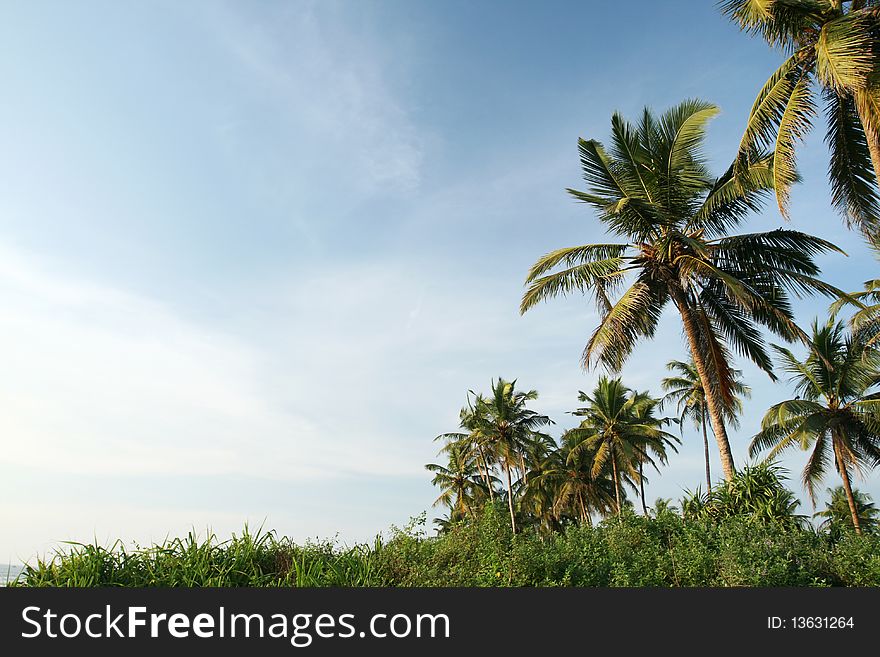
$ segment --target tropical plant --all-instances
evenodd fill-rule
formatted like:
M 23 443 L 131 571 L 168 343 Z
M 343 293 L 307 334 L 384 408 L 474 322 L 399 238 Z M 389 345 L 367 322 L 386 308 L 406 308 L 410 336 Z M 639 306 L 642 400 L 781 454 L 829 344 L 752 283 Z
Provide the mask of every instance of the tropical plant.
M 686 495 L 681 501 L 682 515 L 687 518 L 701 518 L 717 521 L 739 516 L 750 517 L 765 523 L 772 523 L 795 527 L 803 527 L 806 522 L 805 517 L 796 513 L 799 502 L 795 496 L 785 485 L 786 471 L 778 465 L 769 460 L 752 466 L 747 466 L 724 486 L 719 486 L 703 495 L 699 489 Z
M 852 491 L 850 472 L 875 467 L 880 461 L 880 393 L 874 392 L 880 379 L 880 353 L 866 345 L 865 335 L 859 331 L 848 332 L 844 324 L 832 318 L 822 325 L 814 320 L 807 358 L 800 361 L 789 349 L 774 345 L 784 370 L 790 374 L 797 396 L 769 408 L 762 421 L 761 430 L 752 440 L 749 453 L 753 456 L 769 448 L 768 459 L 773 459 L 782 452 L 795 446 L 805 451 L 812 450 L 802 475 L 804 485 L 815 504 L 815 487 L 824 477 L 831 462 L 841 477 L 856 532 L 861 533 L 857 504 Z
M 440 452 L 445 452 L 454 449 L 461 451 L 469 458 L 475 459 L 480 478 L 484 485 L 484 490 L 488 493 L 490 501 L 494 501 L 497 479 L 492 475 L 494 463 L 493 456 L 488 450 L 485 436 L 481 433 L 481 429 L 485 424 L 485 419 L 482 415 L 485 406 L 482 397 L 469 390 L 466 405 L 460 410 L 460 426 L 465 432 L 454 432 L 442 434 L 436 437 L 435 441 L 443 440 L 445 444 Z
M 625 483 L 636 489 L 643 480 L 642 464 L 647 463 L 658 468 L 652 454 L 662 461 L 666 458 L 665 447 L 678 439 L 659 428 L 662 423 L 652 416 L 652 408 L 658 403 L 646 395 L 634 393 L 622 384 L 621 379 L 602 376 L 591 396 L 581 391 L 578 399 L 588 405 L 573 411 L 574 415 L 584 418 L 578 427 L 570 430 L 567 435 L 574 443 L 567 456 L 568 461 L 583 457 L 585 452 L 589 452 L 591 459 L 591 476 L 598 479 L 604 471 L 610 470 L 614 487 L 615 511 L 619 515 L 622 509 L 621 487 Z
M 431 484 L 440 488 L 441 493 L 432 506 L 446 505 L 450 510 L 450 520 L 455 521 L 474 514 L 477 507 L 482 505 L 488 497 L 488 490 L 492 488 L 497 480 L 492 476 L 488 488 L 480 479 L 477 462 L 473 457 L 473 453 L 464 445 L 457 443 L 450 443 L 442 451 L 448 455 L 449 461 L 447 466 L 436 464 L 429 464 L 424 467 L 435 474 Z
M 508 382 L 500 378 L 492 382 L 490 395 L 484 398 L 478 396 L 476 406 L 476 433 L 484 450 L 500 465 L 505 478 L 506 496 L 509 509 L 512 531 L 517 532 L 514 496 L 515 492 L 513 473 L 518 470 L 522 479 L 526 474 L 525 453 L 537 449 L 535 446 L 553 441 L 539 430 L 553 423 L 550 418 L 526 407 L 527 403 L 538 398 L 537 391 L 515 391 L 516 380 Z
M 854 526 L 847 496 L 845 490 L 841 485 L 836 487 L 826 489 L 830 497 L 824 510 L 814 513 L 814 517 L 823 519 L 818 529 L 829 532 L 835 538 L 839 538 L 845 528 L 851 530 Z M 880 530 L 880 512 L 867 493 L 853 489 L 852 494 L 856 507 L 861 532 L 872 533 Z
M 867 339 L 866 346 L 874 347 L 880 338 L 880 279 L 873 279 L 864 282 L 862 291 L 854 292 L 835 301 L 831 306 L 830 311 L 832 315 L 836 315 L 846 305 L 851 305 L 857 308 L 848 321 L 850 326 L 864 333 Z
M 529 477 L 525 498 L 531 511 L 539 518 L 546 527 L 558 528 L 566 519 L 576 519 L 579 523 L 591 525 L 591 513 L 607 514 L 615 507 L 615 493 L 613 482 L 606 471 L 594 477 L 593 466 L 595 450 L 582 445 L 577 433 L 570 430 L 563 434 L 559 449 L 552 451 Z
M 635 391 L 632 395 L 633 401 L 633 420 L 635 426 L 641 425 L 644 434 L 642 447 L 646 453 L 652 455 L 661 463 L 667 463 L 667 448 L 677 451 L 676 444 L 680 444 L 680 440 L 672 435 L 659 429 L 674 420 L 670 418 L 657 418 L 654 411 L 662 405 L 662 401 L 651 396 L 649 392 L 639 392 Z M 644 515 L 648 517 L 648 510 L 645 497 L 645 483 L 646 479 L 643 472 L 644 464 L 651 461 L 643 457 L 638 463 L 640 496 Z
M 873 0 L 721 0 L 721 11 L 740 25 L 743 30 L 760 36 L 785 52 L 786 59 L 762 87 L 752 107 L 739 150 L 738 167 L 747 170 L 747 162 L 761 158 L 762 149 L 773 148 L 773 178 L 780 210 L 786 216 L 791 186 L 797 180 L 795 147 L 810 130 L 816 113 L 816 86 L 822 92 L 827 122 L 826 141 L 830 149 L 829 175 L 833 203 L 848 223 L 856 224 L 871 240 L 880 237 L 880 198 L 876 185 L 880 174 L 880 3 Z
M 837 297 L 843 293 L 818 279 L 819 269 L 813 259 L 816 254 L 839 250 L 829 242 L 797 231 L 779 229 L 768 232 L 729 236 L 729 232 L 760 206 L 774 183 L 769 158 L 749 160 L 735 177 L 733 166 L 719 178 L 711 177 L 701 152 L 707 122 L 718 113 L 718 107 L 698 100 L 687 100 L 658 117 L 646 108 L 637 127 L 615 114 L 612 118 L 612 147 L 609 154 L 597 140 L 579 140 L 581 163 L 589 191 L 568 190 L 571 195 L 595 208 L 609 231 L 625 242 L 592 244 L 560 249 L 543 256 L 530 268 L 520 309 L 522 314 L 546 299 L 575 292 L 594 294 L 601 318 L 583 353 L 583 365 L 599 364 L 618 372 L 638 342 L 653 336 L 665 307 L 671 303 L 681 319 L 692 358 L 706 394 L 706 402 L 726 479 L 734 477 L 735 467 L 723 419 L 735 395 L 731 348 L 750 359 L 772 377 L 772 363 L 760 332 L 762 326 L 787 340 L 807 338 L 792 317 L 789 292 L 800 295 L 816 291 Z
M 675 375 L 662 379 L 661 386 L 666 392 L 662 403 L 675 403 L 679 416 L 678 421 L 682 430 L 686 420 L 690 419 L 695 427 L 702 430 L 704 449 L 705 471 L 707 491 L 711 491 L 711 478 L 709 445 L 707 433 L 708 408 L 704 390 L 695 363 L 691 359 L 686 362 L 678 360 L 669 361 L 665 367 Z M 728 426 L 738 428 L 740 415 L 743 407 L 742 398 L 751 396 L 751 389 L 742 380 L 740 370 L 731 370 L 731 384 L 732 397 L 723 405 L 724 419 Z

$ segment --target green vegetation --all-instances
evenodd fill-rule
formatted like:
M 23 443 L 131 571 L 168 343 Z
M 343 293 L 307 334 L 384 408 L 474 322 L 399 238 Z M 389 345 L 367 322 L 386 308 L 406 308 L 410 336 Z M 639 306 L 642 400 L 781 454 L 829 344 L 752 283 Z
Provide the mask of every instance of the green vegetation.
M 472 522 L 453 523 L 441 536 L 427 537 L 422 516 L 404 529 L 395 529 L 388 540 L 350 548 L 324 544 L 297 546 L 272 534 L 245 534 L 222 544 L 212 540 L 199 542 L 193 537 L 142 550 L 125 551 L 120 544 L 109 550 L 94 546 L 72 546 L 68 552 L 26 570 L 15 586 L 403 586 L 880 586 L 880 535 L 872 532 L 859 536 L 843 527 L 835 535 L 744 515 L 731 515 L 721 519 L 683 517 L 660 502 L 653 517 L 638 516 L 627 510 L 596 525 L 568 524 L 560 531 L 548 533 L 531 526 L 514 535 L 511 529 L 506 506 L 500 502 L 476 513 Z
M 832 191 L 832 202 L 848 223 L 855 223 L 872 242 L 880 229 L 880 202 L 876 182 L 880 174 L 880 92 L 878 71 L 880 20 L 877 3 L 871 0 L 721 0 L 721 11 L 747 31 L 760 36 L 784 53 L 786 58 L 761 89 L 753 105 L 737 158 L 738 166 L 745 166 L 766 148 L 773 149 L 773 180 L 781 212 L 786 215 L 791 186 L 798 180 L 795 164 L 795 146 L 810 131 L 816 112 L 815 85 L 821 89 L 828 124 L 826 142 L 830 149 L 829 179 Z

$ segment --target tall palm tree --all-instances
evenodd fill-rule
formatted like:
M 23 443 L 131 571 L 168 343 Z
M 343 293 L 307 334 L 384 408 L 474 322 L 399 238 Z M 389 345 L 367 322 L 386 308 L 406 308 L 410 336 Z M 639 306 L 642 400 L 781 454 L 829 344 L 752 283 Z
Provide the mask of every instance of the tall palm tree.
M 590 338 L 583 355 L 584 365 L 599 364 L 618 372 L 637 343 L 653 336 L 664 308 L 670 303 L 680 316 L 690 351 L 706 394 L 706 403 L 727 480 L 736 472 L 724 422 L 725 408 L 734 396 L 730 349 L 735 349 L 772 376 L 772 365 L 760 331 L 761 325 L 788 340 L 807 337 L 794 321 L 788 291 L 799 295 L 816 291 L 836 296 L 843 293 L 819 280 L 814 254 L 839 250 L 831 243 L 800 232 L 781 229 L 768 232 L 729 236 L 728 232 L 759 207 L 773 185 L 769 158 L 747 162 L 736 177 L 732 167 L 718 179 L 710 175 L 701 152 L 707 123 L 719 108 L 698 100 L 687 100 L 658 117 L 646 108 L 637 127 L 615 114 L 612 119 L 612 147 L 609 154 L 599 142 L 579 140 L 581 163 L 589 191 L 567 190 L 576 198 L 594 207 L 609 231 L 624 242 L 592 244 L 561 249 L 541 257 L 530 269 L 520 309 L 522 314 L 548 298 L 575 292 L 594 294 L 602 319 Z
M 653 419 L 647 420 L 637 413 L 636 406 L 645 402 L 625 386 L 619 378 L 611 378 L 602 376 L 591 395 L 579 392 L 579 400 L 588 404 L 572 412 L 583 419 L 578 427 L 568 431 L 571 440 L 575 442 L 567 457 L 570 461 L 580 458 L 588 451 L 591 455 L 591 476 L 595 479 L 600 477 L 604 471 L 610 470 L 614 487 L 615 511 L 619 515 L 622 509 L 621 489 L 624 482 L 635 489 L 642 479 L 640 468 L 644 462 L 657 467 L 651 453 L 666 455 L 662 448 L 664 441 L 675 438 L 661 430 Z
M 711 491 L 711 478 L 709 445 L 707 433 L 708 408 L 704 389 L 694 362 L 691 358 L 689 361 L 671 360 L 666 365 L 667 370 L 674 372 L 674 376 L 666 377 L 660 383 L 666 393 L 661 403 L 674 402 L 679 414 L 679 423 L 683 430 L 684 421 L 690 419 L 697 429 L 702 429 L 704 450 L 707 491 Z M 741 380 L 741 370 L 731 370 L 731 388 L 733 396 L 723 407 L 725 421 L 727 425 L 738 429 L 740 415 L 743 407 L 741 398 L 750 396 L 752 390 Z
M 780 210 L 786 216 L 791 186 L 796 180 L 795 147 L 811 128 L 816 112 L 816 87 L 823 94 L 827 123 L 826 141 L 830 149 L 829 177 L 835 206 L 849 223 L 854 223 L 871 239 L 880 237 L 880 201 L 877 184 L 880 177 L 880 4 L 875 0 L 721 0 L 720 10 L 748 32 L 759 35 L 785 53 L 785 60 L 762 87 L 752 107 L 740 148 L 739 161 L 745 163 L 764 148 L 774 149 L 773 176 Z
M 763 418 L 761 430 L 752 440 L 749 453 L 753 456 L 770 447 L 767 458 L 772 459 L 785 450 L 797 445 L 804 451 L 813 449 L 802 475 L 803 483 L 815 504 L 815 486 L 824 476 L 829 463 L 833 462 L 842 480 L 855 530 L 861 534 L 858 510 L 850 482 L 850 472 L 876 466 L 880 461 L 880 393 L 874 392 L 880 380 L 880 352 L 865 345 L 865 336 L 858 331 L 848 333 L 843 323 L 832 318 L 822 326 L 814 321 L 807 359 L 799 361 L 790 350 L 775 345 L 783 367 L 790 375 L 798 397 L 778 403 L 770 408 Z
M 534 390 L 524 392 L 515 390 L 516 380 L 509 382 L 500 378 L 492 383 L 491 395 L 478 399 L 477 410 L 478 423 L 477 430 L 482 443 L 500 465 L 506 479 L 505 483 L 512 530 L 517 531 L 514 500 L 514 486 L 512 472 L 518 469 L 525 470 L 523 453 L 537 442 L 547 439 L 538 429 L 553 423 L 549 417 L 527 408 L 527 402 L 537 399 L 538 393 Z
M 818 529 L 828 531 L 838 537 L 843 527 L 853 528 L 854 526 L 845 489 L 841 486 L 833 488 L 826 489 L 830 497 L 824 510 L 815 513 L 814 517 L 823 519 Z M 855 489 L 851 492 L 856 505 L 859 524 L 862 531 L 868 533 L 876 532 L 880 527 L 880 512 L 868 494 Z

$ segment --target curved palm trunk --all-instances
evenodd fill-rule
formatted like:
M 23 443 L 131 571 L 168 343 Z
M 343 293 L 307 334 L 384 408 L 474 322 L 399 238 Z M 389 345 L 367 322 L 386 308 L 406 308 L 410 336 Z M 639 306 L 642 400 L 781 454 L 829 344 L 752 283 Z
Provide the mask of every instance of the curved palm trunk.
M 736 471 L 726 430 L 723 420 L 722 407 L 717 392 L 712 386 L 703 355 L 699 348 L 697 327 L 692 312 L 688 307 L 680 291 L 672 291 L 673 300 L 681 316 L 692 356 L 703 388 L 713 430 L 718 445 L 720 458 L 725 478 L 728 482 L 733 479 Z
M 880 126 L 873 125 L 869 118 L 867 109 L 864 105 L 866 101 L 867 92 L 862 92 L 856 99 L 856 106 L 860 121 L 864 131 L 878 185 L 880 185 Z
M 833 438 L 834 442 L 834 446 L 835 458 L 838 470 L 841 476 L 848 503 L 850 510 L 854 528 L 858 535 L 862 534 L 859 520 L 857 507 L 855 502 L 847 469 L 843 460 L 840 454 L 840 450 L 836 438 Z
M 709 450 L 709 446 L 707 434 L 706 418 L 705 407 L 701 412 L 701 416 L 705 461 L 705 469 L 707 488 L 707 492 L 711 492 L 710 458 Z
M 514 534 L 517 532 L 516 525 L 513 501 L 512 488 L 512 483 L 509 463 L 505 459 L 505 470 L 507 482 L 508 502 L 512 530 Z
M 646 517 L 648 516 L 648 511 L 646 506 L 645 495 L 644 483 L 643 472 L 643 464 L 639 461 L 639 478 L 641 498 L 643 512 Z

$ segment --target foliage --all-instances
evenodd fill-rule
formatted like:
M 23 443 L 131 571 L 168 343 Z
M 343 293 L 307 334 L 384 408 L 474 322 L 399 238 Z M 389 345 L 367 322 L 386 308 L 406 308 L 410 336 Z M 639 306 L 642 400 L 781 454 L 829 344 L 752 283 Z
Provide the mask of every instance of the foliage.
M 70 587 L 122 586 L 131 587 L 185 587 L 366 586 L 375 580 L 375 551 L 366 546 L 341 549 L 331 542 L 311 543 L 299 547 L 287 538 L 277 538 L 274 532 L 250 532 L 246 526 L 241 535 L 221 542 L 212 533 L 201 539 L 194 533 L 145 548 L 127 549 L 121 541 L 108 548 L 95 544 L 71 543 L 48 560 L 39 559 L 32 565 L 27 565 L 14 585 Z
M 880 54 L 880 14 L 874 0 L 846 2 L 821 0 L 721 0 L 721 10 L 746 31 L 761 36 L 770 44 L 784 50 L 785 59 L 760 90 L 752 108 L 740 146 L 736 167 L 746 169 L 748 161 L 762 161 L 762 152 L 773 149 L 772 166 L 774 185 L 781 212 L 786 215 L 792 184 L 797 181 L 795 148 L 812 127 L 816 114 L 816 87 L 821 88 L 827 122 L 826 142 L 831 152 L 829 171 L 833 203 L 846 220 L 857 225 L 871 241 L 880 237 L 880 196 L 876 185 L 880 163 L 880 86 L 876 62 Z
M 96 546 L 76 546 L 26 570 L 13 586 L 239 586 L 262 587 L 311 586 L 381 586 L 404 587 L 491 586 L 672 587 L 719 586 L 880 586 L 880 535 L 844 532 L 837 538 L 790 524 L 769 522 L 748 514 L 712 518 L 683 517 L 670 508 L 659 505 L 655 517 L 638 516 L 627 510 L 596 525 L 572 524 L 549 534 L 528 526 L 513 534 L 503 501 L 499 500 L 480 511 L 472 521 L 453 523 L 445 534 L 427 537 L 424 514 L 402 528 L 393 528 L 388 539 L 348 548 L 328 542 L 299 546 L 272 533 L 242 536 L 226 542 L 190 537 L 143 549 L 125 550 L 120 543 L 107 549 Z
M 730 481 L 713 489 L 704 495 L 699 490 L 686 496 L 682 503 L 683 512 L 686 517 L 719 520 L 735 517 L 748 517 L 757 522 L 792 527 L 805 527 L 805 517 L 794 513 L 799 503 L 793 493 L 785 487 L 784 482 L 786 478 L 785 471 L 773 462 L 764 462 L 753 466 L 747 466 Z
M 813 517 L 822 519 L 819 529 L 830 533 L 833 537 L 838 538 L 846 531 L 852 531 L 854 527 L 852 516 L 845 490 L 841 485 L 836 487 L 827 489 L 830 498 L 824 510 L 815 513 Z M 880 512 L 867 493 L 854 489 L 852 492 L 855 503 L 861 531 L 871 533 L 880 531 Z

